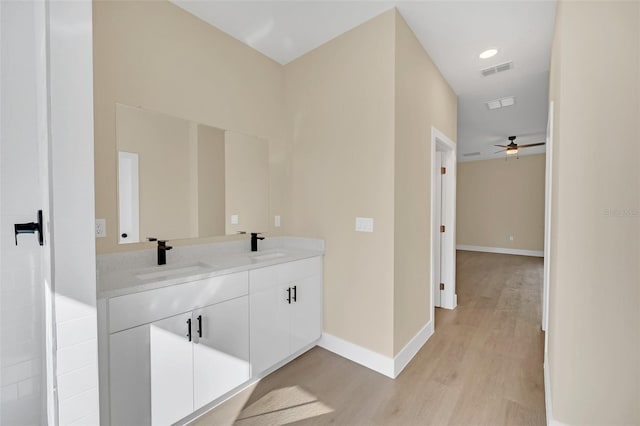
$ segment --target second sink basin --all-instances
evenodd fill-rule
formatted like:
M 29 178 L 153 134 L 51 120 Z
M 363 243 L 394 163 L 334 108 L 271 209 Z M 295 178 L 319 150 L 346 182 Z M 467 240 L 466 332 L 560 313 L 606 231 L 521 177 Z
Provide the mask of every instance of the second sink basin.
M 199 271 L 213 267 L 211 265 L 200 262 L 192 264 L 173 267 L 158 267 L 162 270 L 146 270 L 136 274 L 136 277 L 142 280 L 157 279 L 168 278 L 186 274 L 196 273 Z
M 259 254 L 251 256 L 252 259 L 256 261 L 262 261 L 269 260 L 282 257 L 287 256 L 287 253 L 283 252 L 275 251 L 277 252 L 269 252 L 261 254 Z

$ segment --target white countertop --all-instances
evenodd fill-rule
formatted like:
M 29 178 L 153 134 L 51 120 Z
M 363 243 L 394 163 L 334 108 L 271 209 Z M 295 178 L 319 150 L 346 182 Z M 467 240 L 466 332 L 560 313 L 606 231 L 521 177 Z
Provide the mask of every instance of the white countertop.
M 101 255 L 97 256 L 98 270 L 98 299 L 110 298 L 222 275 L 254 269 L 324 255 L 324 244 L 322 240 L 286 237 L 274 237 L 257 252 L 251 252 L 246 241 L 239 241 L 193 246 L 177 247 L 167 253 L 167 265 L 155 265 L 156 249 L 151 249 L 122 253 Z

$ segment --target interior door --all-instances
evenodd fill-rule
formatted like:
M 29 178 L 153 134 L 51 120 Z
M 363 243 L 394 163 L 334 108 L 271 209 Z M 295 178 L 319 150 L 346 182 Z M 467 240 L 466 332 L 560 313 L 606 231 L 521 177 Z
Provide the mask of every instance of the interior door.
M 0 384 L 0 424 L 47 424 L 55 417 L 46 410 L 54 410 L 52 386 L 47 383 L 51 368 L 47 369 L 47 349 L 54 343 L 46 339 L 47 316 L 45 312 L 45 298 L 50 278 L 49 240 L 46 226 L 48 213 L 48 139 L 46 102 L 41 102 L 46 96 L 45 20 L 45 6 L 43 2 L 14 2 L 0 1 L 0 205 L 0 336 L 2 380 Z M 35 222 L 40 208 L 44 211 L 43 247 L 39 245 L 37 234 L 20 234 L 15 240 L 13 224 Z
M 434 210 L 435 219 L 434 217 L 435 230 L 433 230 L 434 234 L 438 236 L 437 239 L 438 242 L 434 244 L 434 258 L 433 266 L 434 282 L 433 289 L 434 307 L 441 307 L 441 295 L 440 284 L 442 281 L 441 272 L 442 259 L 441 261 L 442 235 L 440 227 L 442 223 L 442 174 L 438 172 L 435 177 L 436 180 L 435 185 L 435 198 L 436 204 Z M 435 155 L 435 163 L 437 167 L 441 167 L 442 163 L 442 152 L 436 150 Z
M 153 425 L 170 425 L 190 414 L 193 410 L 194 383 L 192 342 L 195 331 L 191 312 L 150 323 L 150 368 L 151 390 L 151 416 Z
M 194 410 L 198 409 L 248 380 L 250 376 L 249 349 L 249 316 L 248 295 L 210 306 L 194 311 L 193 318 L 195 329 L 195 343 L 193 347 L 194 371 Z

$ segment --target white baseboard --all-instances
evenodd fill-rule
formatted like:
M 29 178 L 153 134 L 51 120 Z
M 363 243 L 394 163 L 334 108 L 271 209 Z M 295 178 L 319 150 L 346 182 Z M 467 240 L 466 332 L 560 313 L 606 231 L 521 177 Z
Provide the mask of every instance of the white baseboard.
M 394 378 L 398 376 L 414 357 L 422 347 L 434 333 L 434 322 L 432 320 L 424 326 L 405 346 L 394 359 Z
M 545 402 L 546 416 L 547 426 L 569 426 L 566 424 L 561 422 L 554 419 L 553 414 L 552 404 L 551 387 L 549 372 L 549 367 L 547 354 L 545 352 L 544 361 L 544 375 L 545 397 Z
M 433 321 L 431 321 L 420 330 L 398 354 L 395 358 L 388 357 L 337 337 L 324 332 L 317 345 L 336 354 L 384 375 L 391 378 L 396 378 L 432 335 L 434 331 Z
M 394 362 L 392 358 L 380 354 L 327 333 L 323 333 L 318 345 L 319 346 L 338 355 L 364 366 L 388 377 L 394 378 Z
M 527 256 L 540 257 L 544 257 L 544 250 L 527 250 L 507 248 L 489 247 L 478 246 L 464 245 L 457 245 L 455 249 L 459 250 L 472 251 L 494 253 L 516 255 Z

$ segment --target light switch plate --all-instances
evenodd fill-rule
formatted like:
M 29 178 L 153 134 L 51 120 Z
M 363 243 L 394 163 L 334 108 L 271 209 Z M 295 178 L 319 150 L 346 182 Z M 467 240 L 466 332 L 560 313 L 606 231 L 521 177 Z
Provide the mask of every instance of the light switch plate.
M 358 232 L 373 232 L 373 225 L 374 221 L 373 218 L 370 218 L 356 217 L 355 224 L 355 230 Z
M 274 221 L 274 226 L 276 227 L 280 227 L 281 225 L 281 217 L 280 215 L 276 215 Z
M 95 224 L 95 234 L 96 238 L 102 238 L 106 237 L 106 219 L 100 218 L 102 219 L 96 219 Z
M 239 222 L 239 216 L 236 214 L 232 215 L 231 216 L 231 224 L 237 225 Z

